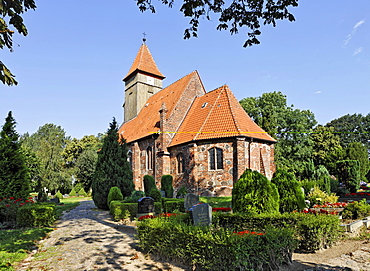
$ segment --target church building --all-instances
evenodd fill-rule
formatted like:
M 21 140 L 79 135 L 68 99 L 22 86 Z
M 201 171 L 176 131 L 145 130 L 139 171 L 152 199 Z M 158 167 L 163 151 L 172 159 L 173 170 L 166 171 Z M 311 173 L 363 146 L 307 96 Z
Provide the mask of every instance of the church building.
M 159 188 L 162 175 L 172 175 L 175 191 L 185 184 L 188 191 L 204 196 L 230 196 L 233 185 L 247 168 L 258 171 L 270 179 L 275 170 L 274 157 L 274 145 L 276 141 L 254 122 L 243 109 L 227 85 L 222 86 L 209 92 L 205 90 L 199 75 L 197 71 L 193 71 L 165 88 L 162 88 L 162 82 L 165 77 L 158 68 L 146 44 L 143 43 L 129 71 L 123 80 L 125 85 L 124 121 L 119 130 L 119 134 L 126 140 L 129 150 L 129 158 L 132 170 L 136 190 L 143 190 L 143 175 L 153 175 Z

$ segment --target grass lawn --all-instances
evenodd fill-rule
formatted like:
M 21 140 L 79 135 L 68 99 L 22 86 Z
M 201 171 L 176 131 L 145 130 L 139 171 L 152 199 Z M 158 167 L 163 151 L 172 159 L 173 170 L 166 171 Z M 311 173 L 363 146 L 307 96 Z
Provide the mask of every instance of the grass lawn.
M 200 197 L 200 202 L 207 203 L 213 207 L 229 207 L 231 206 L 232 198 L 231 196 L 227 197 Z
M 35 246 L 37 241 L 42 239 L 46 237 L 48 233 L 54 229 L 47 227 L 43 227 L 41 228 L 30 228 L 24 229 L 4 230 L 0 230 L 0 271 L 8 270 L 7 271 L 15 270 L 14 265 L 27 257 L 29 252 Z M 56 207 L 57 219 L 61 216 L 63 211 L 68 211 L 78 206 L 81 201 L 87 200 L 91 200 L 91 197 L 76 197 L 74 198 L 70 198 L 62 199 L 61 202 L 65 204 L 61 205 L 57 205 Z

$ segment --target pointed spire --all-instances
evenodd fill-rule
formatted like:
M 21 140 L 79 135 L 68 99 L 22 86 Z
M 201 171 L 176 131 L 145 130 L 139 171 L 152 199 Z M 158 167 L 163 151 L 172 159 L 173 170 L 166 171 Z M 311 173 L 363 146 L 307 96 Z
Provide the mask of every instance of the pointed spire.
M 164 79 L 165 77 L 159 70 L 146 44 L 144 43 L 143 43 L 140 48 L 138 53 L 130 69 L 130 70 L 123 80 L 124 81 L 125 81 L 132 75 L 136 72 L 141 72 L 152 75 L 161 79 Z

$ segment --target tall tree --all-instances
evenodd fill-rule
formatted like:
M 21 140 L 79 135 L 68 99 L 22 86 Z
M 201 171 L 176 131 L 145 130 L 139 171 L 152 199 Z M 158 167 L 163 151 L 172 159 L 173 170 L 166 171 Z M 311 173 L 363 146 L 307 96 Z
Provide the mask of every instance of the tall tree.
M 88 191 L 91 187 L 91 185 L 95 170 L 98 158 L 98 156 L 97 151 L 96 151 L 88 149 L 84 151 L 83 151 L 81 155 L 78 157 L 76 164 L 77 171 L 76 172 L 77 181 L 82 184 L 85 191 Z
M 13 43 L 12 39 L 14 31 L 9 28 L 9 25 L 11 25 L 21 34 L 25 36 L 28 34 L 27 29 L 23 22 L 23 19 L 20 15 L 30 9 L 36 9 L 35 0 L 2 0 L 0 4 L 0 12 L 1 16 L 0 21 L 0 49 L 8 48 L 11 52 L 13 49 Z M 5 65 L 1 60 L 0 62 L 0 79 L 3 84 L 12 85 L 17 85 L 17 82 L 14 77 L 15 77 Z
M 335 134 L 339 136 L 341 145 L 344 147 L 347 147 L 349 143 L 356 142 L 361 142 L 367 148 L 370 156 L 370 143 L 369 139 L 370 131 L 370 112 L 368 115 L 364 116 L 360 114 L 354 114 L 352 115 L 348 114 L 341 117 L 333 120 L 325 125 L 327 127 L 334 127 Z
M 305 167 L 304 162 L 312 158 L 313 143 L 309 135 L 316 124 L 314 114 L 309 110 L 304 110 L 294 109 L 294 105 L 288 106 L 286 96 L 280 92 L 273 92 L 271 93 L 265 93 L 260 97 L 243 98 L 240 103 L 244 109 L 249 115 L 258 125 L 275 138 L 278 142 L 275 149 L 275 162 L 279 168 L 288 168 L 294 171 L 297 176 L 301 175 Z
M 21 150 L 21 146 L 19 142 L 19 136 L 15 129 L 16 123 L 10 110 L 2 128 L 0 135 L 0 198 L 6 197 L 23 198 L 28 197 L 30 190 L 30 175 L 25 161 L 25 157 Z
M 298 6 L 298 0 L 235 0 L 227 3 L 223 0 L 206 1 L 190 0 L 183 0 L 180 10 L 185 16 L 191 18 L 189 23 L 190 27 L 185 30 L 184 38 L 197 37 L 197 32 L 200 18 L 205 18 L 211 21 L 211 13 L 217 14 L 219 23 L 216 30 L 229 30 L 231 34 L 237 34 L 240 28 L 245 27 L 249 28 L 248 37 L 244 44 L 245 47 L 260 43 L 257 38 L 261 33 L 261 23 L 265 24 L 272 24 L 275 28 L 277 20 L 284 20 L 295 21 L 294 16 L 289 12 L 288 8 Z M 155 13 L 155 8 L 151 0 L 136 0 L 138 7 L 142 12 L 148 10 Z M 176 0 L 162 0 L 162 4 L 172 7 Z
M 316 166 L 322 165 L 326 167 L 330 174 L 335 175 L 336 173 L 336 162 L 344 159 L 345 153 L 340 143 L 340 139 L 338 135 L 334 133 L 334 127 L 325 127 L 321 125 L 317 125 L 313 130 L 313 132 L 310 136 L 313 142 L 313 161 Z
M 101 149 L 98 153 L 98 160 L 92 182 L 92 194 L 96 207 L 103 209 L 108 209 L 107 200 L 108 194 L 111 187 L 118 187 L 124 196 L 129 196 L 134 189 L 133 177 L 127 154 L 128 151 L 125 139 L 119 137 L 117 123 L 114 117 L 112 124 L 111 122 L 106 136 L 103 140 L 103 144 Z
M 31 149 L 35 153 L 39 160 L 40 165 L 39 174 L 36 179 L 38 180 L 37 191 L 39 191 L 44 187 L 51 191 L 60 190 L 63 192 L 69 192 L 72 184 L 72 173 L 65 167 L 63 158 L 61 154 L 64 148 L 70 139 L 67 137 L 63 127 L 48 123 L 42 126 L 37 131 L 37 132 L 31 135 L 25 134 L 22 139 L 23 144 Z

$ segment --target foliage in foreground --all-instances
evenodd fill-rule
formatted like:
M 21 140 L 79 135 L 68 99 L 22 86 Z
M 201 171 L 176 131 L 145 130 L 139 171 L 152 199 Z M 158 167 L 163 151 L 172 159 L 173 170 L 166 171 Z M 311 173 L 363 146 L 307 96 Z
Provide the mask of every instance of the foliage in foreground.
M 32 228 L 30 229 L 4 230 L 0 231 L 0 270 L 13 270 L 14 263 L 21 261 L 26 258 L 34 246 L 36 241 L 44 238 L 52 229 L 50 228 Z
M 223 229 L 211 229 L 207 227 L 200 227 L 190 226 L 177 221 L 176 217 L 162 218 L 146 219 L 139 223 L 138 230 L 138 237 L 140 241 L 140 246 L 146 251 L 150 253 L 157 253 L 164 256 L 181 260 L 198 268 L 206 270 L 264 270 L 278 270 L 283 263 L 290 263 L 293 252 L 296 246 L 296 242 L 293 236 L 293 232 L 288 229 L 270 229 L 264 233 L 259 234 L 245 231 L 238 233 Z

